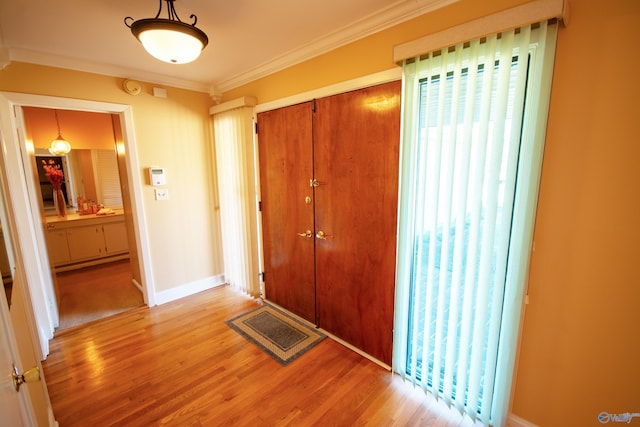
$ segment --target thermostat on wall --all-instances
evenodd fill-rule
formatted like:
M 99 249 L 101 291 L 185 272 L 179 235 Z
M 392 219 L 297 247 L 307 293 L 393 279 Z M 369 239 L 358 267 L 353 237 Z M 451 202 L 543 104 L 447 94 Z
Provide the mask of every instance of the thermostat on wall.
M 158 186 L 165 185 L 166 183 L 166 177 L 164 168 L 156 167 L 150 167 L 149 170 L 150 183 L 154 186 Z

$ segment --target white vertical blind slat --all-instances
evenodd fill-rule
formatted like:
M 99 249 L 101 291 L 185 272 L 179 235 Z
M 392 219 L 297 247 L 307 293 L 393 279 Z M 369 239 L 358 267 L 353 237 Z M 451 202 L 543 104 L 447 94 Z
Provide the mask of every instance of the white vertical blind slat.
M 406 76 L 404 80 L 405 90 L 413 95 L 407 99 L 405 105 L 411 105 L 415 102 L 419 102 L 419 88 L 418 76 L 416 72 L 416 64 L 414 63 L 405 67 Z M 412 145 L 410 146 L 403 146 L 403 155 L 406 160 L 403 162 L 407 176 L 413 176 L 417 168 L 415 160 L 417 157 L 418 145 Z M 403 128 L 403 133 L 413 140 L 419 137 L 418 115 L 414 114 L 409 118 L 407 126 Z M 401 300 L 404 305 L 395 312 L 401 316 L 412 314 L 411 322 L 416 325 L 418 321 L 418 313 L 414 310 L 410 313 L 409 306 L 409 295 L 407 294 Z M 411 282 L 410 266 L 413 262 L 414 256 L 413 245 L 408 249 L 404 258 L 407 268 L 403 270 L 404 276 L 401 280 L 404 280 L 406 284 Z M 415 233 L 415 214 L 413 209 L 407 209 L 407 216 L 409 220 L 405 225 L 407 234 L 413 236 Z M 417 183 L 413 180 L 406 179 L 405 185 L 413 189 L 409 198 L 409 205 L 412 206 L 416 204 L 415 198 L 418 193 L 416 190 Z M 407 351 L 401 351 L 394 359 L 401 363 L 401 366 L 407 366 Z M 417 364 L 414 356 L 409 362 L 410 368 L 410 372 L 415 372 Z M 409 340 L 411 342 L 415 342 L 418 338 L 417 332 L 415 328 Z M 405 345 L 399 348 L 406 349 L 407 340 L 404 336 L 400 338 Z M 408 324 L 409 320 L 402 317 L 402 320 L 397 324 Z M 410 376 L 415 385 L 416 380 L 415 376 Z M 401 374 L 406 375 L 406 369 L 403 369 Z

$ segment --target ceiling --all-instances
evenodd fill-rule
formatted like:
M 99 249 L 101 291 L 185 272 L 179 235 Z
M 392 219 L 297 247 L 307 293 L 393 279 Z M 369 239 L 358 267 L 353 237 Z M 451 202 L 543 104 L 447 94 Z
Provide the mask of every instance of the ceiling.
M 197 15 L 197 26 L 208 35 L 209 44 L 197 60 L 189 64 L 174 65 L 161 62 L 148 55 L 123 22 L 128 15 L 135 20 L 155 17 L 160 2 L 149 0 L 0 0 L 0 69 L 10 61 L 26 62 L 116 76 L 217 94 L 241 85 L 451 3 L 458 0 L 324 0 L 320 1 L 276 0 L 175 0 L 175 10 L 182 21 L 191 23 L 190 14 Z M 167 18 L 164 2 L 161 17 Z

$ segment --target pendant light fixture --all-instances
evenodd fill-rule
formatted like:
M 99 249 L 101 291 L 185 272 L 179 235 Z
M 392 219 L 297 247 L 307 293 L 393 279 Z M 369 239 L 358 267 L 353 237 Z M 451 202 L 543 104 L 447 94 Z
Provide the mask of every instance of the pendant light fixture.
M 174 0 L 165 0 L 168 18 L 160 18 L 163 0 L 159 0 L 159 8 L 155 17 L 134 21 L 132 17 L 126 17 L 124 21 L 125 25 L 130 28 L 132 33 L 142 44 L 146 51 L 154 57 L 162 61 L 175 64 L 189 63 L 197 58 L 208 43 L 208 36 L 201 30 L 196 28 L 197 16 L 193 14 L 189 16 L 193 20 L 192 24 L 182 22 L 174 9 Z
M 57 110 L 54 110 L 55 117 L 57 126 L 58 134 L 57 138 L 52 141 L 50 145 L 49 152 L 54 155 L 64 155 L 69 153 L 71 149 L 71 144 L 62 137 L 60 127 Z

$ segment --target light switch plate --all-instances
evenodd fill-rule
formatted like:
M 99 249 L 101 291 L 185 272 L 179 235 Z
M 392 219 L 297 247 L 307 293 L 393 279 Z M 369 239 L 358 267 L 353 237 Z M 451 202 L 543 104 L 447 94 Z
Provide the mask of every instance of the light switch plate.
M 169 198 L 169 193 L 168 189 L 155 189 L 155 200 L 168 200 Z

